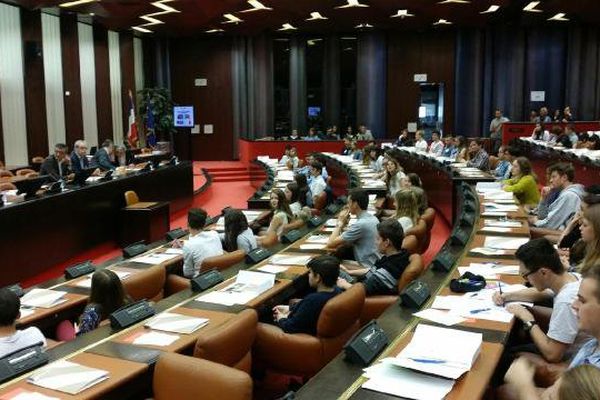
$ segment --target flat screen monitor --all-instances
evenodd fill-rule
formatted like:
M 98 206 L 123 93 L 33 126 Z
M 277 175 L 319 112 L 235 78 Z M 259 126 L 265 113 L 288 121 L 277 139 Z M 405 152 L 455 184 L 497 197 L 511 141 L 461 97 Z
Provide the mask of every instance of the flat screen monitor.
M 174 116 L 174 127 L 185 127 L 194 128 L 194 106 L 174 106 L 173 110 Z
M 308 107 L 308 117 L 317 117 L 319 116 L 321 111 L 321 107 Z

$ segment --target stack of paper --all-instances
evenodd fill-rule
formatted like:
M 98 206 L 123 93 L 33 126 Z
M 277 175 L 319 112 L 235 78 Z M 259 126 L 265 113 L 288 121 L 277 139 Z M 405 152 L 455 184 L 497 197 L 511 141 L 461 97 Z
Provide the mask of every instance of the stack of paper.
M 280 265 L 306 265 L 312 259 L 313 255 L 289 255 L 279 254 L 271 257 L 270 263 Z
M 489 236 L 485 238 L 484 247 L 493 249 L 508 250 L 516 250 L 522 245 L 526 243 L 531 239 L 527 238 L 511 238 L 503 237 Z
M 155 265 L 165 262 L 178 257 L 178 254 L 164 253 L 150 253 L 130 260 L 133 262 L 142 263 L 146 264 Z
M 211 292 L 207 294 L 199 296 L 194 300 L 199 301 L 213 303 L 231 306 L 235 304 L 245 304 L 257 297 L 274 286 L 275 278 L 274 274 L 249 271 L 240 271 L 237 276 L 236 282 L 220 290 Z
M 158 315 L 146 322 L 145 326 L 155 330 L 159 330 L 163 331 L 176 333 L 189 334 L 208 324 L 209 320 L 205 318 L 200 318 L 174 313 L 164 312 Z
M 452 390 L 455 380 L 441 378 L 425 374 L 399 367 L 393 363 L 393 359 L 387 357 L 379 363 L 365 369 L 363 376 L 370 379 L 361 386 L 366 389 L 388 394 L 404 398 L 420 400 L 435 400 L 442 399 Z
M 132 342 L 133 344 L 143 346 L 143 345 L 162 346 L 168 346 L 176 341 L 181 337 L 179 335 L 175 335 L 158 332 L 151 331 L 149 332 L 144 332 L 136 337 Z
M 51 308 L 67 300 L 62 297 L 66 294 L 66 292 L 46 289 L 33 288 L 21 298 L 21 306 L 32 307 Z
M 416 329 L 411 341 L 392 362 L 396 365 L 430 374 L 452 379 L 456 379 L 470 370 L 480 351 L 482 343 L 482 335 L 483 334 L 419 324 Z
M 108 371 L 88 367 L 68 361 L 62 360 L 53 363 L 33 373 L 27 380 L 28 382 L 38 386 L 63 392 L 74 395 L 103 381 L 109 378 Z

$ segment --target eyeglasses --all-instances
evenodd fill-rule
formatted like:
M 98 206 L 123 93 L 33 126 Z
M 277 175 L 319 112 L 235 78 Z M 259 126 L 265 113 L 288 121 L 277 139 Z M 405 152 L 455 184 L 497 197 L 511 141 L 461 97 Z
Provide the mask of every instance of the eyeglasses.
M 531 271 L 524 273 L 521 274 L 521 275 L 523 279 L 527 280 L 530 275 L 535 273 L 539 270 L 533 270 L 535 271 Z

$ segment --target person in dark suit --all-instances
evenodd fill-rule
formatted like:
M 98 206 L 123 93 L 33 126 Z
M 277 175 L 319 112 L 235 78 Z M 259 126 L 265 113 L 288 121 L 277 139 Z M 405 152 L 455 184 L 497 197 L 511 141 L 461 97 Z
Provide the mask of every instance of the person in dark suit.
M 114 170 L 115 166 L 113 165 L 112 161 L 114 150 L 114 145 L 112 141 L 107 139 L 103 142 L 102 146 L 95 154 L 93 159 L 96 166 L 104 171 L 110 170 Z
M 90 167 L 89 161 L 87 157 L 87 143 L 83 140 L 77 140 L 74 145 L 74 149 L 70 156 L 71 160 L 71 167 L 72 171 L 76 174 Z
M 131 151 L 122 146 L 116 146 L 115 149 L 115 153 L 113 165 L 116 167 L 123 166 L 128 166 L 134 163 L 134 159 L 133 155 Z
M 40 175 L 50 175 L 54 180 L 69 179 L 71 174 L 70 165 L 70 160 L 67 156 L 68 147 L 65 144 L 59 143 L 55 145 L 54 154 L 49 155 L 44 161 L 41 166 Z

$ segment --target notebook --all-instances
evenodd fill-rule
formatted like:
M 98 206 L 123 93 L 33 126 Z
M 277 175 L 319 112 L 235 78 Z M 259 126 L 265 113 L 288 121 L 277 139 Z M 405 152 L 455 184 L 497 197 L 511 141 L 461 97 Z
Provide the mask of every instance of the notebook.
M 28 377 L 27 381 L 32 384 L 42 387 L 59 391 L 73 395 L 77 394 L 109 378 L 109 372 L 104 370 L 89 367 L 68 361 L 64 360 L 60 360 L 38 370 Z
M 165 312 L 155 316 L 146 323 L 145 326 L 152 329 L 176 333 L 189 334 L 208 324 L 209 320 L 205 318 L 199 318 L 175 313 Z

